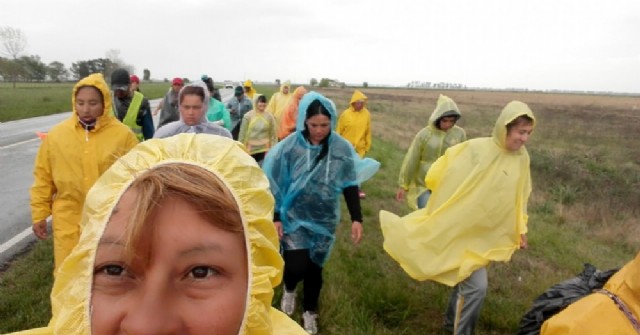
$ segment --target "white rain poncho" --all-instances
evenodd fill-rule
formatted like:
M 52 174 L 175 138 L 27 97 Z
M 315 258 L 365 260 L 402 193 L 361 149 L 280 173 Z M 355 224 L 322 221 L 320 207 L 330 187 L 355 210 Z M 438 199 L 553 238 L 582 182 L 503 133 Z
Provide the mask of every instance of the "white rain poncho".
M 345 188 L 357 185 L 372 177 L 379 168 L 379 163 L 371 159 L 360 159 L 350 143 L 332 130 L 329 136 L 327 156 L 316 163 L 316 157 L 321 153 L 322 145 L 312 145 L 303 135 L 307 109 L 314 100 L 319 100 L 331 115 L 331 128 L 335 129 L 337 118 L 335 107 L 330 100 L 314 91 L 305 94 L 299 105 L 296 131 L 272 148 L 265 159 L 263 169 L 270 181 L 271 189 L 276 201 L 276 210 L 280 215 L 284 233 L 282 245 L 285 250 L 309 249 L 311 260 L 321 266 L 326 262 L 334 242 L 336 227 L 340 220 L 340 196 Z
M 230 132 L 224 128 L 208 121 L 206 116 L 210 100 L 210 95 L 207 87 L 205 83 L 199 80 L 183 87 L 178 94 L 178 100 L 180 105 L 181 97 L 185 88 L 192 86 L 203 88 L 205 96 L 203 103 L 203 113 L 199 124 L 193 125 L 189 125 L 185 124 L 181 112 L 180 115 L 180 120 L 165 125 L 158 129 L 154 135 L 154 138 L 163 138 L 182 133 L 203 133 L 222 136 L 230 138 L 232 137 Z

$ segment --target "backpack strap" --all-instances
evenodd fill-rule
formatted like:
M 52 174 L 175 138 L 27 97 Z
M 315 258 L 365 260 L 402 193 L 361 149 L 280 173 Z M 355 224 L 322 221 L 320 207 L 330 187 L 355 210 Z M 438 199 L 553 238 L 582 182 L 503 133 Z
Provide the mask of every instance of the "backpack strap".
M 640 323 L 637 319 L 622 300 L 618 296 L 611 292 L 605 289 L 600 289 L 595 291 L 595 292 L 603 294 L 609 297 L 617 306 L 623 313 L 631 323 L 632 326 L 635 330 L 637 334 L 640 334 Z

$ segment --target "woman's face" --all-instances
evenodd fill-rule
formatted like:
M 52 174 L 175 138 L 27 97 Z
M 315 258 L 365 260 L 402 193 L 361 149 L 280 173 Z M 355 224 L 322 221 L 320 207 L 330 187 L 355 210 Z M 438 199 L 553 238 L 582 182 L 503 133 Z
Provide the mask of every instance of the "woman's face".
M 183 95 L 180 104 L 179 108 L 183 122 L 188 125 L 191 126 L 199 124 L 202 119 L 205 112 L 204 108 L 204 104 L 202 98 L 197 95 L 190 94 L 186 95 Z
M 247 254 L 243 234 L 225 231 L 202 219 L 188 202 L 179 198 L 170 198 L 161 203 L 153 217 L 154 232 L 141 242 L 150 248 L 150 259 L 146 262 L 134 261 L 127 265 L 124 255 L 124 234 L 128 219 L 135 204 L 135 191 L 130 190 L 125 193 L 114 211 L 98 246 L 94 268 L 91 307 L 92 335 L 139 334 L 238 334 L 244 316 L 247 297 L 248 275 Z
M 262 101 L 258 101 L 257 104 L 257 109 L 262 112 L 263 111 L 266 109 L 267 103 Z
M 93 87 L 82 87 L 77 91 L 75 99 L 75 109 L 79 117 L 84 123 L 91 124 L 100 116 L 104 113 L 103 97 L 98 89 Z
M 531 134 L 534 126 L 530 123 L 520 123 L 515 125 L 508 131 L 505 143 L 507 150 L 511 151 L 515 151 L 519 150 L 522 146 L 526 144 Z
M 327 137 L 331 130 L 331 122 L 330 118 L 323 114 L 317 114 L 305 120 L 309 133 L 309 140 L 312 144 L 316 145 L 320 144 L 322 140 Z

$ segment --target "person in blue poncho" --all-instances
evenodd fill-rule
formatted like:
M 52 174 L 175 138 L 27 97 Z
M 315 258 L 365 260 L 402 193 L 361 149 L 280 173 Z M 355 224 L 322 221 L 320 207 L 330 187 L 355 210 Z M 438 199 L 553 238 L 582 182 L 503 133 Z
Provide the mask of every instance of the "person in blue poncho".
M 336 227 L 340 220 L 340 194 L 344 195 L 351 218 L 351 239 L 356 246 L 361 240 L 363 231 L 358 184 L 372 176 L 378 169 L 379 163 L 371 159 L 360 159 L 349 142 L 334 132 L 337 116 L 334 105 L 330 100 L 315 92 L 308 92 L 300 102 L 295 132 L 273 147 L 266 156 L 263 168 L 270 182 L 270 187 L 275 199 L 274 223 L 279 234 L 285 262 L 284 279 L 285 286 L 281 304 L 282 311 L 289 315 L 294 314 L 296 295 L 295 290 L 298 283 L 304 280 L 303 315 L 304 328 L 312 335 L 318 332 L 318 300 L 322 284 L 322 270 L 335 240 Z

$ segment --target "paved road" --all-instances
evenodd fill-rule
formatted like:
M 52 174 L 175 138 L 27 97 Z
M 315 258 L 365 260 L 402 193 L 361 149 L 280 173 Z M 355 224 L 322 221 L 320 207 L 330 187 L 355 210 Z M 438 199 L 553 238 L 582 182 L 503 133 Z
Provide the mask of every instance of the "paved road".
M 31 228 L 31 219 L 29 205 L 29 189 L 33 181 L 33 164 L 40 142 L 36 134 L 37 131 L 44 132 L 48 131 L 52 126 L 69 117 L 70 112 L 53 115 L 0 123 L 0 266 L 10 259 L 18 252 L 22 250 L 31 242 L 35 241 Z M 221 93 L 224 102 L 230 99 L 234 90 L 222 89 Z M 161 99 L 150 100 L 153 111 Z M 159 115 L 153 118 L 156 125 Z

